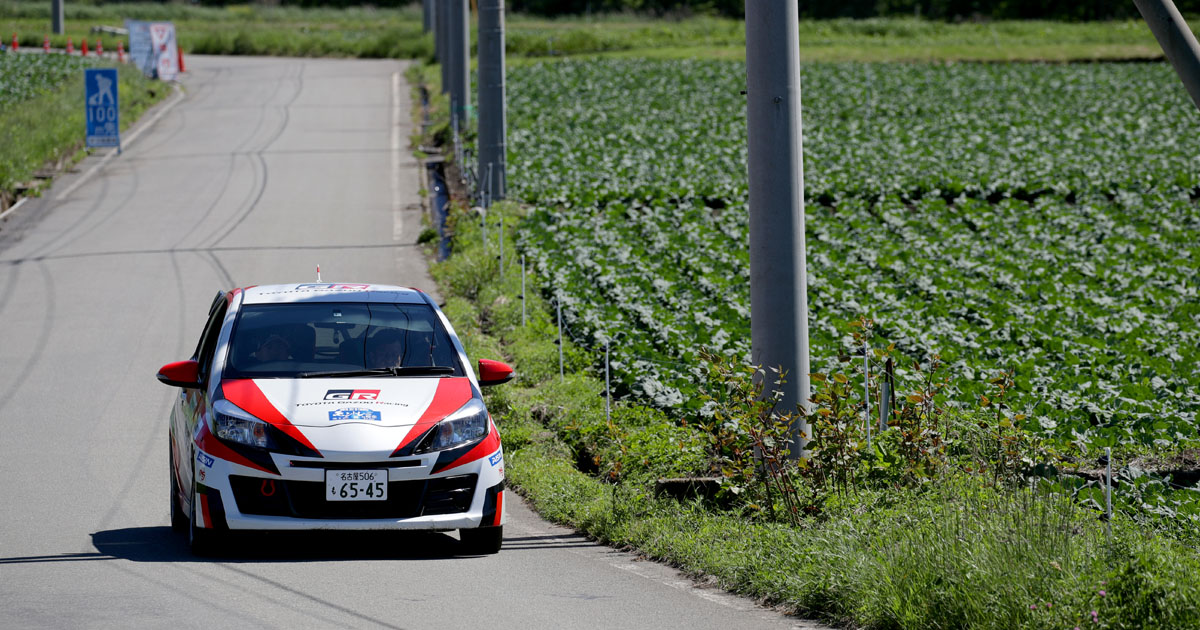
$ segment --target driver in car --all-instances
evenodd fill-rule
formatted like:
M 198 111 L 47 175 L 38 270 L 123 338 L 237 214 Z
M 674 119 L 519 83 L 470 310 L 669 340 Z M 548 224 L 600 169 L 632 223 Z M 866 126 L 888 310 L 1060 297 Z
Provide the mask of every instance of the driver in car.
M 279 334 L 271 334 L 262 342 L 256 350 L 253 355 L 255 359 L 262 363 L 274 361 L 284 361 L 290 359 L 290 343 Z
M 370 369 L 403 366 L 404 342 L 404 333 L 397 329 L 389 328 L 378 332 L 370 338 L 371 347 L 367 354 L 366 367 Z

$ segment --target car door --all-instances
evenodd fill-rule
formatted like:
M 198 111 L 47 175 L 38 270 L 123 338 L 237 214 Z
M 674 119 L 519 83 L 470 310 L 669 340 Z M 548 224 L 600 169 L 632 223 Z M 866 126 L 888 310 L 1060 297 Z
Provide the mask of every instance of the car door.
M 199 362 L 199 372 L 200 388 L 181 388 L 172 417 L 171 431 L 179 458 L 178 465 L 184 495 L 188 497 L 193 472 L 194 458 L 193 443 L 196 431 L 206 415 L 209 407 L 208 381 L 213 369 L 213 357 L 219 335 L 228 307 L 228 301 L 224 292 L 219 292 L 211 305 L 208 319 L 199 339 L 193 358 Z

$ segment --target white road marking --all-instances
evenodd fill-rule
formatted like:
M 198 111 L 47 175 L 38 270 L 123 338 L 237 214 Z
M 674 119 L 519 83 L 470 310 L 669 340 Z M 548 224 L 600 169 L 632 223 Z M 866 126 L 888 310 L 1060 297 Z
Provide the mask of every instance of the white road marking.
M 14 212 L 19 208 L 27 201 L 28 201 L 29 197 L 23 197 L 23 198 L 3 212 L 0 212 L 0 220 Z
M 127 148 L 147 129 L 151 127 L 184 98 L 184 93 L 176 83 L 174 87 L 176 93 L 172 100 L 164 105 L 144 124 L 140 125 L 126 137 L 122 139 L 122 148 Z M 56 197 L 55 201 L 63 201 L 72 193 L 86 182 L 103 166 L 119 152 L 115 147 L 107 153 L 101 160 L 86 172 L 69 187 Z
M 393 222 L 393 241 L 400 241 L 403 237 L 403 210 L 401 202 L 400 166 L 401 160 L 400 128 L 401 124 L 400 81 L 399 72 L 393 72 L 392 77 L 392 108 L 390 141 L 391 159 L 390 179 L 391 195 L 391 203 Z

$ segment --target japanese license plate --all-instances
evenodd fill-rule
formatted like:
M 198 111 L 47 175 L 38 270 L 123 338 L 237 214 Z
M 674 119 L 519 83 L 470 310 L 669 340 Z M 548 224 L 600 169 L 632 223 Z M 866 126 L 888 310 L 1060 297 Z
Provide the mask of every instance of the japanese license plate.
M 388 475 L 388 470 L 326 470 L 326 499 L 330 501 L 382 501 L 387 499 Z

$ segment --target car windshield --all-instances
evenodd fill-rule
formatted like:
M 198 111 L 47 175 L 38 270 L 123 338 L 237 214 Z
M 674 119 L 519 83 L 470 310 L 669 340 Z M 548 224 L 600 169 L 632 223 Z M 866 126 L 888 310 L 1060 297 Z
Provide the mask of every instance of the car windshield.
M 463 376 L 464 372 L 449 336 L 432 308 L 423 304 L 311 303 L 248 305 L 241 309 L 233 330 L 230 353 L 225 373 L 230 378 L 397 375 L 430 376 Z

